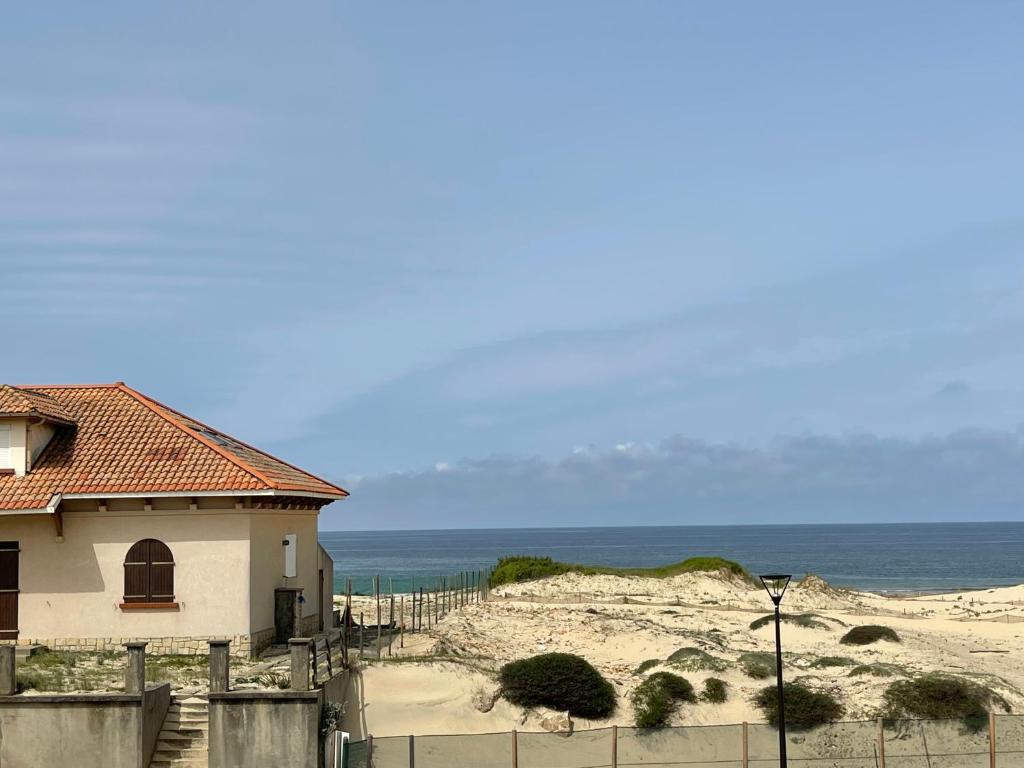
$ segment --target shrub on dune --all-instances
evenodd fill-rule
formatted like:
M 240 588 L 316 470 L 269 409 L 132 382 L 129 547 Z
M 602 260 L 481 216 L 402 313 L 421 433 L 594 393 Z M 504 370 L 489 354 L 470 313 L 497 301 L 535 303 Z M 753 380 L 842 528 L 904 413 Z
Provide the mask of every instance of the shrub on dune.
M 867 645 L 875 642 L 881 640 L 892 642 L 901 642 L 898 634 L 891 628 L 879 625 L 864 625 L 851 628 L 840 640 L 840 644 L 853 645 Z
M 666 661 L 670 664 L 681 669 L 689 671 L 724 671 L 728 666 L 726 661 L 695 647 L 684 647 L 672 653 Z
M 773 654 L 765 652 L 748 652 L 740 655 L 738 661 L 743 672 L 749 677 L 756 679 L 767 679 L 776 673 L 776 660 Z
M 704 680 L 704 689 L 701 698 L 708 703 L 725 703 L 728 697 L 727 684 L 722 680 L 717 678 L 711 677 Z
M 791 614 L 781 613 L 780 620 L 784 623 L 790 624 L 804 628 L 815 629 L 830 629 L 829 625 L 819 616 L 813 613 L 795 614 Z M 774 622 L 774 614 L 767 614 L 750 623 L 750 629 L 757 630 Z
M 573 716 L 598 719 L 607 717 L 615 711 L 616 695 L 613 686 L 586 660 L 573 654 L 549 653 L 505 664 L 500 671 L 499 676 L 503 697 L 511 703 L 525 707 L 541 706 L 568 712 Z
M 844 707 L 832 696 L 825 692 L 815 691 L 797 682 L 784 684 L 785 721 L 787 729 L 798 730 L 806 730 L 838 720 L 844 714 Z M 767 722 L 774 727 L 778 727 L 778 695 L 776 685 L 763 688 L 755 695 L 754 703 L 765 715 Z
M 1010 708 L 1005 700 L 990 689 L 968 680 L 940 673 L 930 673 L 913 679 L 894 682 L 887 687 L 884 694 L 886 716 L 892 719 L 962 719 L 971 727 L 977 729 L 982 727 L 990 710 L 995 706 L 1008 712 Z
M 692 685 L 684 678 L 669 672 L 659 672 L 650 676 L 637 687 L 631 696 L 636 726 L 642 728 L 656 728 L 668 725 L 669 719 L 681 702 L 692 703 L 696 701 Z

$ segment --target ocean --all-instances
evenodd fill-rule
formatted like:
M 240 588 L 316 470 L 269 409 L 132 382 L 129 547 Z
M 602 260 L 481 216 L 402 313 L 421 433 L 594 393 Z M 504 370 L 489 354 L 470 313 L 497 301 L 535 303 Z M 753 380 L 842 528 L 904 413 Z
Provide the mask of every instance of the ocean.
M 355 593 L 371 593 L 373 576 L 380 575 L 382 588 L 402 592 L 435 584 L 439 576 L 492 567 L 500 556 L 512 554 L 547 556 L 566 562 L 597 565 L 647 567 L 677 562 L 693 556 L 717 555 L 739 562 L 753 573 L 784 572 L 799 576 L 812 572 L 837 585 L 878 592 L 947 591 L 1024 583 L 1024 522 L 982 522 L 970 523 L 552 528 L 321 532 L 319 540 L 335 561 L 335 592 L 343 592 L 346 578 L 352 578 Z

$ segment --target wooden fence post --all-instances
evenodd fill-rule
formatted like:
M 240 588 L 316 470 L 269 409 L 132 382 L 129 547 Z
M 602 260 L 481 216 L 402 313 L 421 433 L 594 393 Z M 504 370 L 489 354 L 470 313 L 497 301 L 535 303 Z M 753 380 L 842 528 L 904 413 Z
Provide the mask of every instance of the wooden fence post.
M 881 718 L 879 718 L 879 768 L 886 768 L 886 722 Z
M 745 720 L 742 724 L 742 734 L 741 739 L 742 743 L 741 754 L 741 762 L 742 768 L 749 768 L 749 756 L 748 733 L 748 724 Z
M 419 620 L 418 618 L 419 626 L 419 631 L 422 632 L 422 625 L 423 603 L 423 589 L 421 586 L 420 590 L 419 601 Z M 429 609 L 428 611 L 428 622 L 429 620 Z
M 375 580 L 375 593 L 377 620 L 377 659 L 381 659 L 382 641 L 382 630 L 381 626 L 382 622 L 382 612 L 380 602 L 380 576 L 378 574 Z
M 367 739 L 367 768 L 372 768 L 373 764 L 373 738 L 372 734 L 368 734 Z
M 994 712 L 989 712 L 989 746 L 990 768 L 996 768 L 996 721 Z
M 404 649 L 404 630 L 405 626 L 404 613 L 404 595 L 402 595 L 400 599 L 401 599 L 400 610 L 400 649 Z
M 360 612 L 359 639 L 359 659 L 363 659 L 364 653 L 363 646 L 364 648 L 364 616 L 363 612 Z
M 415 768 L 415 755 L 414 736 L 410 735 L 408 738 L 409 758 L 409 768 Z
M 517 732 L 514 728 L 512 731 L 512 768 L 518 768 L 518 755 Z
M 611 764 L 611 768 L 618 768 L 617 749 L 617 725 L 612 725 Z

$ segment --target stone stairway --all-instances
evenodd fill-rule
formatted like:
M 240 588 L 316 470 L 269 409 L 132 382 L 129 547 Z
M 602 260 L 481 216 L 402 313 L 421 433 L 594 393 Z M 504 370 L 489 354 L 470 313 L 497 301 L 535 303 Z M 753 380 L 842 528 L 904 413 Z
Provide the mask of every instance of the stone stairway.
M 206 695 L 173 694 L 170 705 L 149 768 L 208 768 L 208 701 Z

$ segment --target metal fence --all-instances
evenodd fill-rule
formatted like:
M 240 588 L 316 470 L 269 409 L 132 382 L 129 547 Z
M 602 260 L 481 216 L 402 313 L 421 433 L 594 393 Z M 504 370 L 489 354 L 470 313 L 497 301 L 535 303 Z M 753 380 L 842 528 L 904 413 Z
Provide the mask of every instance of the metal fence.
M 645 729 L 621 727 L 577 731 L 569 735 L 550 733 L 507 733 L 459 735 L 374 737 L 348 745 L 347 768 L 605 768 L 686 766 L 690 768 L 758 768 L 778 765 L 778 731 L 764 723 Z M 986 721 L 920 720 L 842 722 L 788 735 L 788 763 L 803 768 L 1024 768 L 1024 716 L 994 715 Z

